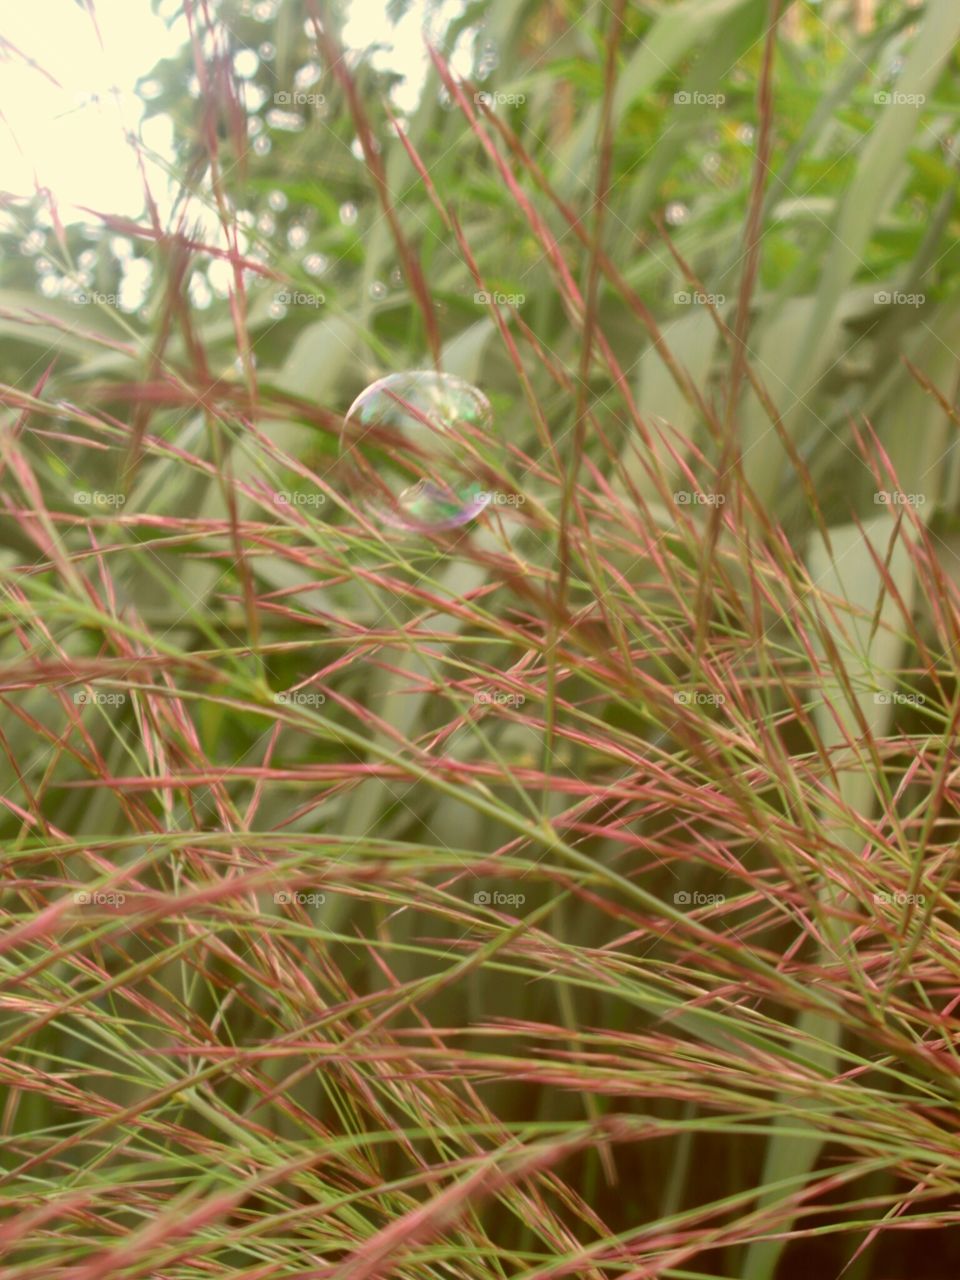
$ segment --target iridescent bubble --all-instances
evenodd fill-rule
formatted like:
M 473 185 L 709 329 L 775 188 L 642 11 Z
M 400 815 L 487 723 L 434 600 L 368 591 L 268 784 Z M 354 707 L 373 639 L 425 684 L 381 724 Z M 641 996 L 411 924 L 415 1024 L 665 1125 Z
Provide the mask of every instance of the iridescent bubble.
M 427 370 L 393 374 L 373 383 L 354 402 L 345 419 L 340 445 L 343 481 L 357 501 L 377 520 L 392 528 L 420 533 L 458 529 L 479 515 L 488 504 L 491 485 L 484 481 L 489 472 L 474 451 L 490 442 L 493 414 L 485 395 L 457 376 Z
M 273 190 L 268 197 L 268 203 L 270 208 L 276 212 L 283 212 L 288 206 L 288 199 L 285 193 L 280 190 Z
M 287 235 L 287 241 L 291 248 L 296 249 L 304 248 L 309 239 L 309 233 L 307 228 L 303 224 L 295 223 L 288 228 Z
M 262 61 L 273 61 L 276 55 L 276 49 L 275 45 L 269 42 L 263 42 L 258 48 L 258 52 L 259 56 Z
M 272 147 L 272 143 L 269 137 L 265 135 L 260 135 L 255 138 L 253 144 L 253 150 L 257 155 L 262 156 L 268 154 Z
M 312 276 L 318 277 L 323 275 L 329 267 L 329 260 L 326 255 L 319 253 L 311 253 L 304 258 L 302 264 L 305 271 Z
M 687 206 L 680 202 L 675 201 L 667 205 L 665 213 L 665 218 L 668 224 L 674 226 L 681 225 L 688 220 L 689 212 Z
M 352 202 L 346 202 L 340 206 L 339 215 L 341 223 L 345 226 L 351 226 L 355 225 L 358 219 L 358 210 L 356 205 Z
M 371 283 L 369 289 L 370 298 L 377 301 L 384 299 L 387 295 L 388 290 L 385 284 L 378 280 Z

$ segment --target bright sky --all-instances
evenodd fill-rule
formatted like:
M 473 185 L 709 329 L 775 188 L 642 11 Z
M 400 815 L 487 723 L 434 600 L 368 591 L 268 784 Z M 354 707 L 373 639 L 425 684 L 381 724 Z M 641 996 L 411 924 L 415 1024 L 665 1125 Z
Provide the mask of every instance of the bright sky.
M 124 139 L 126 130 L 139 131 L 143 104 L 133 91 L 138 79 L 147 75 L 159 59 L 174 54 L 187 37 L 186 23 L 181 17 L 172 28 L 152 11 L 150 0 L 94 0 L 103 49 L 88 13 L 74 0 L 9 1 L 3 7 L 2 37 L 55 78 L 60 88 L 10 50 L 0 57 L 0 190 L 26 196 L 33 194 L 35 182 L 54 191 L 64 221 L 83 220 L 79 205 L 135 217 L 142 209 L 143 189 L 135 152 Z M 394 28 L 386 17 L 387 0 L 351 0 L 344 38 L 348 46 L 365 49 L 371 42 L 392 46 L 374 54 L 374 65 L 403 70 L 408 78 L 395 97 L 398 108 L 411 109 L 419 97 L 427 67 L 422 35 L 427 0 L 415 0 L 405 18 Z M 143 127 L 144 144 L 164 157 L 170 156 L 171 134 L 168 120 L 157 116 Z M 162 209 L 167 205 L 166 181 L 158 169 L 149 176 Z M 438 8 L 447 15 L 461 11 L 462 0 L 447 0 Z M 160 13 L 169 15 L 179 11 L 179 0 L 163 0 Z M 263 0 L 254 7 L 267 15 L 276 8 L 276 0 Z
M 137 78 L 146 74 L 159 58 L 175 53 L 183 37 L 184 23 L 171 30 L 152 11 L 148 0 L 96 0 L 96 11 L 104 43 L 102 50 L 90 16 L 73 0 L 32 0 L 4 5 L 2 36 L 59 82 L 60 88 L 9 50 L 0 78 L 0 188 L 19 195 L 32 195 L 34 181 L 53 190 L 65 219 L 79 219 L 78 204 L 125 214 L 138 214 L 143 204 L 143 188 L 134 150 L 125 142 L 124 130 L 138 127 L 142 104 L 133 91 Z M 145 132 L 146 144 L 168 153 L 170 136 L 168 123 L 160 119 Z

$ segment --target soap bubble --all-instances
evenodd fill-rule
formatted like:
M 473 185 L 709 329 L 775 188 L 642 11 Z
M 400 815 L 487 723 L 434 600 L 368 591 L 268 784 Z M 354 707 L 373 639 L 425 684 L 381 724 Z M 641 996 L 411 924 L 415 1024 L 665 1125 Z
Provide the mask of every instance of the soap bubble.
M 346 417 L 341 438 L 343 476 L 357 500 L 379 521 L 395 529 L 419 532 L 452 530 L 468 523 L 486 507 L 489 497 L 485 466 L 472 454 L 471 447 L 490 439 L 493 415 L 488 400 L 474 386 L 453 375 L 428 370 L 392 374 L 372 384 L 355 400 Z

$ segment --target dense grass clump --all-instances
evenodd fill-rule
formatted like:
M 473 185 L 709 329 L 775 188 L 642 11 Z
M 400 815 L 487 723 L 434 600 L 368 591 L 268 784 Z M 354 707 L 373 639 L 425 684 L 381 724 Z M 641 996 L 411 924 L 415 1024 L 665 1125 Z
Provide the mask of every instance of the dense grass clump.
M 804 6 L 754 0 L 601 7 L 479 3 L 436 29 L 420 105 L 400 108 L 389 71 L 345 48 L 336 5 L 187 3 L 183 58 L 159 64 L 148 109 L 175 121 L 172 213 L 161 214 L 156 163 L 144 143 L 145 212 L 63 219 L 53 192 L 6 202 L 6 243 L 41 237 L 2 267 L 0 385 L 0 905 L 1 1279 L 648 1280 L 945 1277 L 960 1263 L 960 1058 L 958 543 L 955 152 L 959 11 L 950 3 Z M 150 263 L 143 304 L 115 305 L 130 260 Z M 348 410 L 368 383 L 406 372 L 371 412 Z M 237 72 L 239 50 L 259 50 L 256 72 Z

